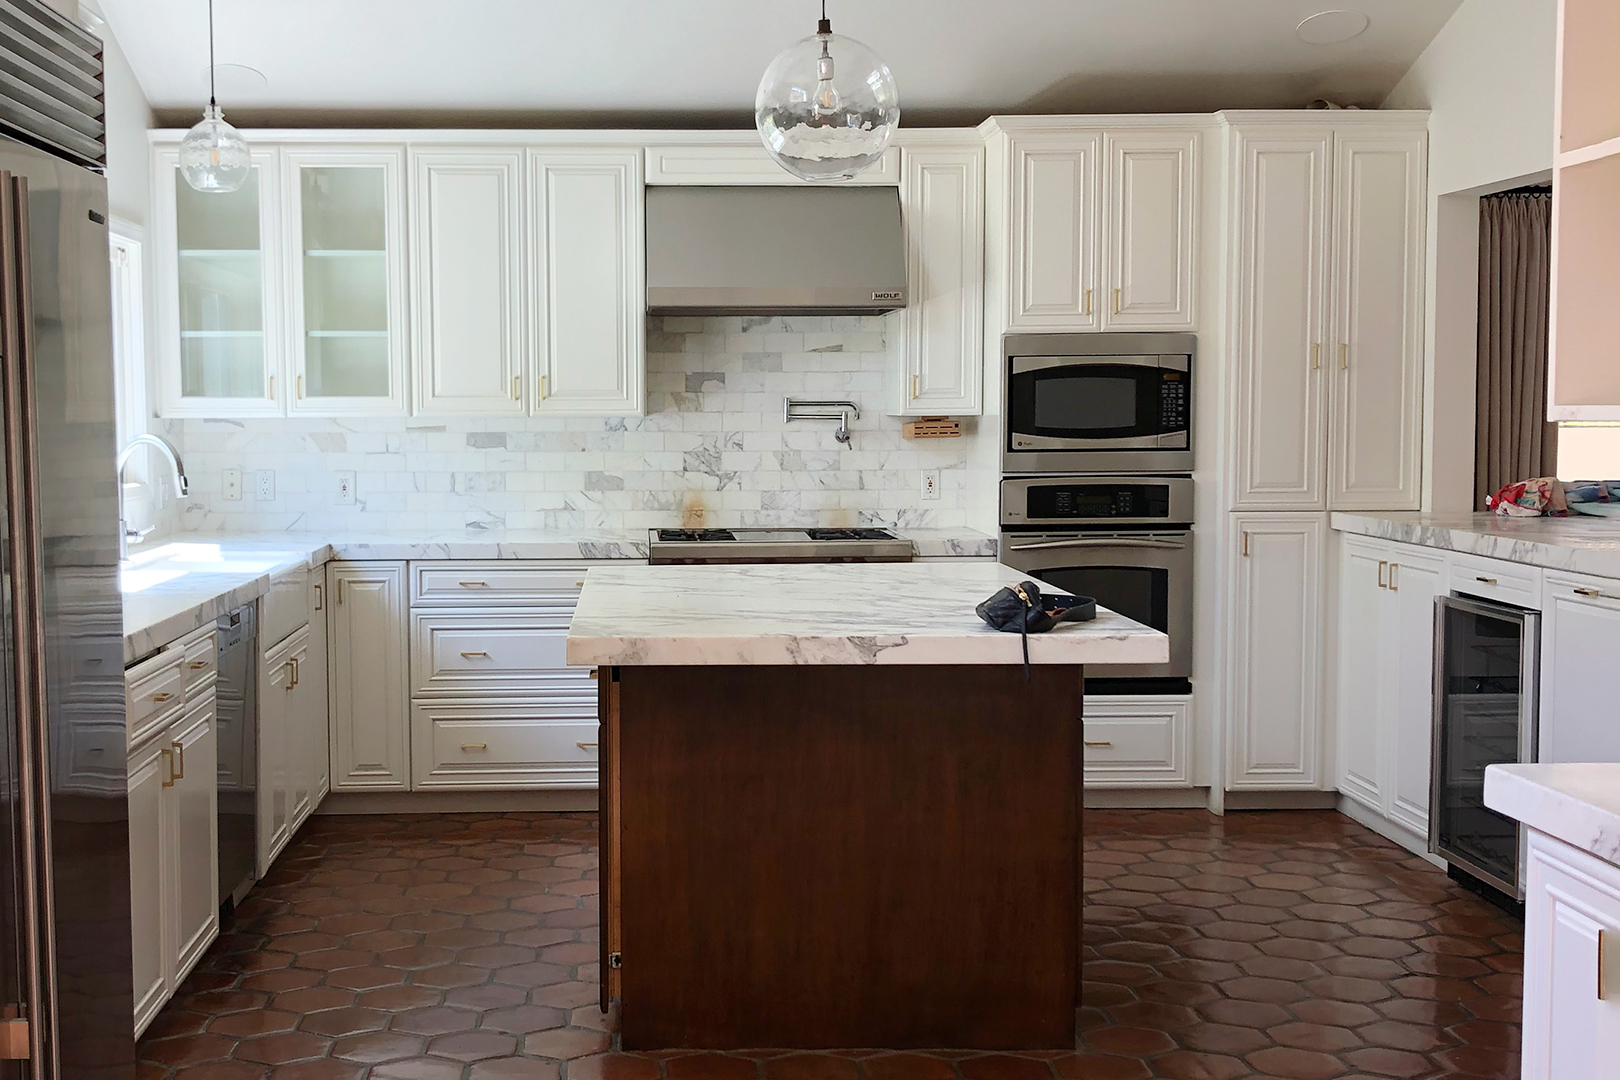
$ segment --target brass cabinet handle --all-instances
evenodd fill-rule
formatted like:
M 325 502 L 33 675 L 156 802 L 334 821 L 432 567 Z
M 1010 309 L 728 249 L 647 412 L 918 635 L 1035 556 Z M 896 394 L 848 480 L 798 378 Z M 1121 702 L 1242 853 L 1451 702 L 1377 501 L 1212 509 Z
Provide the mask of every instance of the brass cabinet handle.
M 591 668 L 588 673 L 588 677 L 594 680 L 599 678 L 599 669 L 595 668 Z
M 313 585 L 316 596 L 316 604 L 314 610 L 318 612 L 324 609 L 324 588 L 322 584 L 317 583 Z
M 1084 292 L 1084 306 L 1082 314 L 1088 316 L 1092 315 L 1092 297 L 1093 289 L 1087 288 Z
M 1094 748 L 1105 748 L 1112 747 L 1112 742 L 1107 740 L 1100 740 L 1096 741 L 1090 740 L 1084 740 L 1084 746 Z
M 576 581 L 576 587 L 583 589 L 584 581 Z
M 1340 370 L 1348 370 L 1349 364 L 1349 345 L 1346 343 L 1341 343 L 1339 351 L 1340 361 Z
M 512 390 L 513 398 L 516 402 L 521 400 L 520 393 L 520 378 L 514 375 L 512 382 L 513 383 Z
M 1378 586 L 1382 589 L 1388 589 L 1387 578 L 1387 571 L 1389 564 L 1386 560 L 1380 560 L 1378 564 Z
M 1576 587 L 1572 590 L 1575 595 L 1588 598 L 1601 598 L 1605 596 L 1600 590 L 1584 587 Z
M 1606 955 L 1608 951 L 1606 938 L 1607 930 L 1600 927 L 1597 937 L 1597 997 L 1600 1001 L 1607 1000 L 1607 989 L 1608 977 Z
M 1320 354 L 1321 348 L 1320 343 L 1313 343 L 1311 346 L 1310 362 L 1311 370 L 1320 370 Z
M 1388 587 L 1390 591 L 1399 591 L 1398 578 L 1399 563 L 1391 562 L 1389 572 L 1389 582 Z
M 919 390 L 920 376 L 916 374 L 911 375 L 912 385 L 912 389 L 911 398 L 916 399 L 919 395 Z
M 192 670 L 200 670 L 210 666 L 210 662 L 206 660 L 196 660 L 188 663 L 187 667 Z
M 539 399 L 543 401 L 547 396 L 547 376 L 542 374 L 539 378 Z
M 165 748 L 160 751 L 161 755 L 165 758 L 168 764 L 168 769 L 169 779 L 161 781 L 161 787 L 166 788 L 170 788 L 175 786 L 175 781 L 172 749 Z
M 460 745 L 463 752 L 480 751 L 484 751 L 488 749 L 486 743 L 469 743 Z
M 273 401 L 275 397 L 275 375 L 270 375 L 268 379 L 268 390 L 267 397 Z
M 1249 534 L 1246 530 L 1241 533 L 1241 556 L 1248 557 L 1250 553 Z
M 301 374 L 297 376 L 297 396 L 300 400 L 304 398 L 304 376 Z
M 1494 586 L 1498 584 L 1498 579 L 1492 577 L 1476 576 L 1475 580 L 1481 583 Z
M 177 740 L 171 743 L 176 755 L 170 760 L 177 762 L 171 776 L 176 781 L 184 778 L 185 774 L 184 755 L 184 744 Z
M 590 751 L 599 747 L 599 743 L 593 742 L 578 741 L 575 745 L 583 751 Z
M 478 657 L 488 658 L 489 654 L 485 651 L 461 651 L 460 654 L 463 658 L 470 659 Z
M 170 692 L 162 692 L 153 695 L 151 700 L 155 703 L 162 703 L 171 700 L 175 695 Z
M 1120 314 L 1121 310 L 1121 288 L 1113 288 L 1113 314 Z
M 489 588 L 487 581 L 459 581 L 460 586 L 464 588 Z

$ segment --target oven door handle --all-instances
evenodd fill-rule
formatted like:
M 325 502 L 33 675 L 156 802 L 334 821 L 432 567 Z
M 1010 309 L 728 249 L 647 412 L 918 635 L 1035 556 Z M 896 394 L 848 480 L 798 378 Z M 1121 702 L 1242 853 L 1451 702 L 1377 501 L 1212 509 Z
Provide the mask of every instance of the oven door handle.
M 1149 538 L 1079 538 L 1009 545 L 1009 551 L 1029 551 L 1074 548 L 1144 548 L 1182 550 L 1186 545 L 1179 542 Z

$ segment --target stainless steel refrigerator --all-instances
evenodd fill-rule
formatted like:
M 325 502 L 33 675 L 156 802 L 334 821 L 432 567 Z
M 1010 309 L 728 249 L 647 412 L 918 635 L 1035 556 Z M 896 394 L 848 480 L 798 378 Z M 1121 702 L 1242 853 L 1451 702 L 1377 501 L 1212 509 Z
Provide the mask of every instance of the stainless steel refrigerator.
M 130 891 L 121 604 L 118 590 L 117 495 L 106 182 L 93 166 L 100 144 L 100 43 L 33 0 L 0 0 L 0 193 L 0 751 L 0 1080 L 133 1076 Z

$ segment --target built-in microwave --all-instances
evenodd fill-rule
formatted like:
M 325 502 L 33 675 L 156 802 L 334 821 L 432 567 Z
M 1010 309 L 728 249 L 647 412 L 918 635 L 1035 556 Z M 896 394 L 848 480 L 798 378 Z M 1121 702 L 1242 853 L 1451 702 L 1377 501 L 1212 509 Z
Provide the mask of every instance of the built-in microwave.
M 1196 341 L 1192 334 L 1114 333 L 1106 334 L 1015 334 L 1004 337 L 1004 474 L 1158 473 L 1183 474 L 1192 472 L 1192 364 Z

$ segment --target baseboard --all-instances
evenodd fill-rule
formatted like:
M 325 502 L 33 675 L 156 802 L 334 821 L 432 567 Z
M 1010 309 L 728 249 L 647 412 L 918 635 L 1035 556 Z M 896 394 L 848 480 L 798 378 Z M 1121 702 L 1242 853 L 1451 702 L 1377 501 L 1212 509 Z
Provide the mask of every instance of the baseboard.
M 1308 790 L 1286 791 L 1229 791 L 1225 792 L 1225 809 L 1229 811 L 1309 809 L 1333 809 L 1337 807 L 1338 793 L 1333 791 L 1314 791 Z
M 548 812 L 595 811 L 598 806 L 597 790 L 593 789 L 543 789 L 515 791 L 334 792 L 328 794 L 314 813 L 324 816 L 393 814 L 398 813 L 496 813 L 516 811 L 544 811 Z
M 1083 805 L 1087 808 L 1103 809 L 1108 808 L 1208 808 L 1208 789 L 1203 787 L 1154 789 L 1132 788 L 1088 788 L 1083 790 Z
M 1446 869 L 1448 865 L 1444 860 L 1429 853 L 1427 836 L 1418 834 L 1404 826 L 1394 822 L 1349 796 L 1339 795 L 1337 809 L 1346 816 L 1367 828 L 1392 841 L 1441 869 Z

